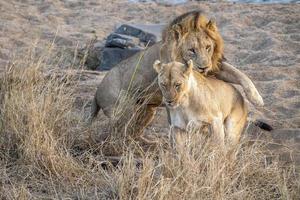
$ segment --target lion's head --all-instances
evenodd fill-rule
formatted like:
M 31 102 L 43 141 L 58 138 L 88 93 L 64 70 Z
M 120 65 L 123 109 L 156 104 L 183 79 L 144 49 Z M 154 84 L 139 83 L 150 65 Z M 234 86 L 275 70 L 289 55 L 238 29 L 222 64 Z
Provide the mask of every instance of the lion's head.
M 209 20 L 203 15 L 201 11 L 193 11 L 184 14 L 176 18 L 167 26 L 163 32 L 162 36 L 162 40 L 163 44 L 161 49 L 162 59 L 167 57 L 167 61 L 175 60 L 180 62 L 187 63 L 188 60 L 192 59 L 194 63 L 195 68 L 200 70 L 200 72 L 217 71 L 219 70 L 219 66 L 223 58 L 223 41 L 221 36 L 217 28 L 216 24 L 213 20 Z M 172 52 L 168 52 L 169 56 L 164 56 L 164 52 L 167 50 Z
M 190 60 L 185 64 L 175 61 L 166 64 L 162 63 L 158 60 L 157 59 L 153 65 L 153 67 L 158 74 L 158 83 L 163 96 L 163 100 L 166 105 L 174 108 L 180 105 L 183 101 L 187 94 L 189 86 L 189 76 L 193 68 L 193 64 L 192 60 Z

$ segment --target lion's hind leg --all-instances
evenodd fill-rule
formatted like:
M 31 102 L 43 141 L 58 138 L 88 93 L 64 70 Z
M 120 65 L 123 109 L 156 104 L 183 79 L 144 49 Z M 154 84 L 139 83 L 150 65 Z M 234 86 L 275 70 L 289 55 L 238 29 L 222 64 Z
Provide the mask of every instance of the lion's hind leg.
M 91 107 L 90 112 L 89 118 L 88 119 L 88 123 L 90 124 L 92 123 L 94 119 L 97 115 L 100 109 L 99 104 L 98 106 L 96 98 L 93 98 Z

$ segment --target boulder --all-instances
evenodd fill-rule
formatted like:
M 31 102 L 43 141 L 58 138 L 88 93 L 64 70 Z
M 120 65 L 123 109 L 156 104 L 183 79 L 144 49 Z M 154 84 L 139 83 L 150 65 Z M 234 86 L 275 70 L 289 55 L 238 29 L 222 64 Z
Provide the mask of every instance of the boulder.
M 98 71 L 102 71 L 109 70 L 114 66 L 123 60 L 128 58 L 136 53 L 140 51 L 140 49 L 133 49 L 113 48 L 104 48 L 101 52 L 101 54 L 100 63 L 96 69 Z
M 89 54 L 87 58 L 87 62 L 85 63 L 89 69 L 95 69 L 99 71 L 109 70 L 123 60 L 124 60 L 147 47 L 152 45 L 161 40 L 161 34 L 164 24 L 147 25 L 139 24 L 122 24 L 117 26 L 116 30 L 107 37 L 104 46 L 99 47 L 97 40 L 89 51 Z

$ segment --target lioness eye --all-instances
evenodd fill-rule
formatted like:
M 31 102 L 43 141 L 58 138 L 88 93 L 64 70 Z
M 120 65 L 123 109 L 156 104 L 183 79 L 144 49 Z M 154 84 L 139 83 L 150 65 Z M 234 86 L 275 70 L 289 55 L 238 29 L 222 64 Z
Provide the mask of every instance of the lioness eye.
M 174 85 L 176 86 L 175 87 L 177 90 L 180 89 L 181 85 L 182 84 L 178 83 Z
M 211 45 L 207 45 L 206 48 L 206 49 L 209 53 L 211 50 Z

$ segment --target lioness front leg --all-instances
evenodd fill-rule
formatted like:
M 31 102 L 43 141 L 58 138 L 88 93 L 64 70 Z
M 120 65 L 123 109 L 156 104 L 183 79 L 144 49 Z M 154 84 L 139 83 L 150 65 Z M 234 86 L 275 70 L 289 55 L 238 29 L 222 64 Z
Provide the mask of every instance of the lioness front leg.
M 176 148 L 177 145 L 177 149 L 182 149 L 183 145 L 184 147 L 185 140 L 186 138 L 185 137 L 187 133 L 187 131 L 176 126 L 171 125 L 170 130 L 169 141 L 170 139 L 170 144 L 172 148 Z
M 223 80 L 227 82 L 241 85 L 243 88 L 247 97 L 254 105 L 259 106 L 263 106 L 264 104 L 263 100 L 253 83 L 246 75 L 239 70 L 233 66 L 226 62 L 222 62 L 222 66 L 221 69 L 216 75 L 217 78 Z

